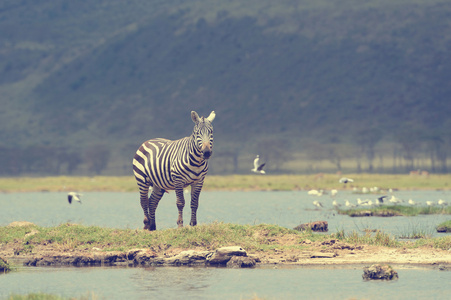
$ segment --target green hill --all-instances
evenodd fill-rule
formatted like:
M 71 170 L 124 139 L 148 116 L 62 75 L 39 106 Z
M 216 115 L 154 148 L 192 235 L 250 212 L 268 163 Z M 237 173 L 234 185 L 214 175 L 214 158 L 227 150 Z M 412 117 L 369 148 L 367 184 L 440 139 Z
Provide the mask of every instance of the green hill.
M 6 165 L 2 174 L 40 173 L 69 173 L 84 168 L 90 172 L 100 172 L 107 168 L 109 173 L 125 173 L 134 151 L 144 140 L 154 137 L 180 138 L 190 133 L 191 123 L 189 114 L 192 109 L 206 115 L 212 110 L 216 110 L 215 131 L 216 153 L 222 164 L 260 152 L 276 168 L 293 158 L 292 153 L 304 153 L 308 159 L 332 161 L 339 169 L 342 159 L 369 160 L 388 152 L 408 162 L 410 169 L 421 156 L 442 162 L 442 171 L 446 170 L 446 160 L 450 144 L 451 84 L 451 32 L 450 27 L 451 5 L 450 1 L 333 1 L 230 1 L 219 4 L 215 1 L 93 1 L 60 2 L 41 0 L 37 1 L 3 1 L 0 7 L 0 57 L 0 100 L 4 108 L 0 114 L 0 150 Z

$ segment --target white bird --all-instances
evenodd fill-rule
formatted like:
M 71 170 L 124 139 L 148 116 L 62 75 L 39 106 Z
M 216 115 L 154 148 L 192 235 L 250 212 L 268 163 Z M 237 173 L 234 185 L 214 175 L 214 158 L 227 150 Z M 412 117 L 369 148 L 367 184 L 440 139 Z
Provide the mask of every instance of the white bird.
M 346 206 L 351 208 L 356 207 L 356 205 L 351 203 L 347 200 L 346 199 L 345 204 Z
M 80 199 L 82 195 L 83 194 L 81 194 L 74 192 L 69 192 L 68 195 L 68 201 L 70 205 L 72 202 L 72 200 L 79 202 L 81 205 L 81 199 Z
M 439 199 L 437 203 L 439 204 L 437 205 L 447 205 L 449 204 L 445 201 L 441 199 Z
M 393 195 L 392 196 L 389 200 L 389 202 L 390 202 L 394 204 L 395 204 L 403 202 L 402 200 L 398 198 Z
M 343 177 L 341 179 L 340 177 L 339 183 L 343 183 L 345 184 L 349 182 L 354 182 L 354 180 L 349 178 Z
M 432 201 L 426 201 L 427 206 L 433 206 L 436 204 Z
M 410 199 L 409 198 L 408 203 L 413 206 L 417 205 L 417 204 L 414 200 Z
M 366 201 L 363 201 L 359 198 L 357 198 L 357 205 L 359 205 L 359 206 L 363 204 L 364 203 L 366 203 Z
M 254 168 L 250 170 L 255 173 L 265 174 L 265 170 L 264 172 L 263 168 L 265 165 L 265 163 L 261 164 L 259 164 L 259 156 L 258 154 L 254 160 Z
M 309 191 L 308 194 L 308 195 L 321 196 L 322 196 L 324 192 L 323 190 L 318 190 L 320 191 L 313 189 Z
M 335 189 L 333 189 L 330 191 L 330 195 L 333 197 L 339 192 Z
M 316 207 L 321 208 L 323 207 L 322 203 L 318 201 L 314 200 L 316 201 L 313 201 L 313 203 Z
M 335 200 L 333 200 L 332 204 L 335 208 L 336 206 L 336 208 L 341 206 L 341 204 L 340 204 Z

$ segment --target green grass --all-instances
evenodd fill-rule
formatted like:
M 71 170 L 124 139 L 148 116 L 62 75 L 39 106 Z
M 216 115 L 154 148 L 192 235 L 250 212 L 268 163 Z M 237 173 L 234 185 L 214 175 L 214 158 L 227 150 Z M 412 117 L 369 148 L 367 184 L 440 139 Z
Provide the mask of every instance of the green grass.
M 354 187 L 378 187 L 382 189 L 390 189 L 416 190 L 421 189 L 425 190 L 450 189 L 451 175 L 431 175 L 427 177 L 403 175 L 373 174 L 347 174 L 346 176 L 354 179 L 355 183 L 345 186 L 337 182 L 341 176 L 334 174 L 319 174 L 314 175 L 268 175 L 264 176 L 250 175 L 231 175 L 225 176 L 207 175 L 204 186 L 204 190 L 265 190 L 276 191 L 319 189 L 350 189 Z M 58 177 L 8 177 L 0 178 L 0 192 L 8 192 L 65 191 L 73 190 L 86 192 L 91 191 L 137 192 L 137 186 L 133 176 L 110 176 L 78 177 L 60 176 Z
M 397 230 L 400 232 L 396 236 L 400 239 L 423 239 L 432 237 L 432 231 L 427 229 L 426 228 L 426 227 L 419 224 L 415 224 L 411 223 L 403 228 Z
M 100 299 L 93 293 L 89 293 L 85 295 L 78 297 L 63 297 L 58 295 L 43 293 L 29 293 L 31 294 L 22 295 L 16 294 L 12 294 L 6 299 L 11 300 L 91 300 Z
M 52 245 L 55 250 L 83 249 L 96 247 L 108 251 L 125 251 L 135 248 L 148 248 L 156 250 L 175 248 L 193 249 L 198 248 L 213 250 L 219 247 L 239 245 L 250 252 L 267 251 L 274 249 L 303 249 L 307 247 L 300 242 L 306 239 L 313 241 L 321 241 L 334 238 L 353 244 L 364 244 L 397 247 L 404 245 L 396 237 L 379 231 L 361 234 L 355 231 L 347 234 L 342 230 L 331 234 L 317 234 L 310 231 L 301 232 L 275 225 L 262 224 L 258 225 L 242 225 L 216 222 L 214 223 L 177 229 L 168 229 L 151 232 L 140 230 L 105 228 L 94 226 L 87 226 L 72 224 L 64 224 L 54 227 L 29 226 L 25 227 L 0 227 L 0 245 L 14 245 L 17 252 L 27 251 L 32 252 L 37 245 Z M 451 249 L 451 236 L 426 239 L 432 247 L 444 249 Z M 286 237 L 299 242 L 288 244 L 278 244 L 281 237 Z
M 451 214 L 451 207 L 432 206 L 416 207 L 401 205 L 384 205 L 377 207 L 373 208 L 369 208 L 343 209 L 339 209 L 337 213 L 352 216 L 359 216 L 363 212 L 371 212 L 373 216 L 412 216 L 432 214 Z
M 251 250 L 260 249 L 265 237 L 279 235 L 291 234 L 300 235 L 297 231 L 273 225 L 244 225 L 217 223 L 212 224 L 162 230 L 151 232 L 140 230 L 103 228 L 95 226 L 87 226 L 71 224 L 65 224 L 55 227 L 40 227 L 36 226 L 20 227 L 0 227 L 0 243 L 22 243 L 22 250 L 27 251 L 37 245 L 46 244 L 55 244 L 61 249 L 73 249 L 91 247 L 97 247 L 109 251 L 115 250 L 123 251 L 135 248 L 155 248 L 159 249 L 171 247 L 184 248 L 202 247 L 208 249 L 214 249 L 224 246 L 239 245 Z M 34 231 L 38 233 L 25 237 L 25 235 Z

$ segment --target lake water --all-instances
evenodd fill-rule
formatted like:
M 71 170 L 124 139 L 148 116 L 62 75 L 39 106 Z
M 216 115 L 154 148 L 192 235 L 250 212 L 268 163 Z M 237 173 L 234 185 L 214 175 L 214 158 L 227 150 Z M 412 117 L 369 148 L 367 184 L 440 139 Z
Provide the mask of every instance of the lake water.
M 198 224 L 209 223 L 216 221 L 241 224 L 276 224 L 290 229 L 300 224 L 313 221 L 324 220 L 329 223 L 329 233 L 344 229 L 346 233 L 367 229 L 379 229 L 395 235 L 402 235 L 418 229 L 434 236 L 444 235 L 435 231 L 436 225 L 451 218 L 449 215 L 423 215 L 412 217 L 379 217 L 353 218 L 343 215 L 338 215 L 332 207 L 333 198 L 327 195 L 320 197 L 307 195 L 306 191 L 280 192 L 212 192 L 206 191 L 201 193 L 200 204 L 198 211 Z M 134 229 L 143 227 L 143 216 L 138 193 L 117 193 L 101 192 L 83 193 L 82 204 L 76 203 L 68 204 L 66 193 L 44 193 L 12 193 L 0 194 L 0 227 L 15 221 L 29 221 L 41 226 L 54 226 L 67 222 L 116 228 L 129 228 Z M 163 197 L 156 212 L 157 229 L 176 228 L 177 210 L 175 203 L 175 193 L 171 192 Z M 451 193 L 442 191 L 415 191 L 413 192 L 396 192 L 396 197 L 407 200 L 411 198 L 416 201 L 424 204 L 427 199 L 435 201 L 442 199 L 451 202 Z M 335 198 L 339 203 L 343 203 L 347 199 L 356 204 L 356 198 L 370 198 L 375 199 L 377 195 L 358 195 L 347 192 L 340 192 Z M 189 224 L 190 218 L 189 200 L 185 202 L 184 218 L 185 224 Z M 317 209 L 311 202 L 315 200 L 319 200 L 324 204 L 324 209 Z
M 243 269 L 175 267 L 143 268 L 94 267 L 89 268 L 19 267 L 18 271 L 0 275 L 0 298 L 4 299 L 12 293 L 44 292 L 70 297 L 93 295 L 97 299 L 142 299 L 146 298 L 165 299 L 250 299 L 255 296 L 267 299 L 348 299 L 353 298 L 378 299 L 382 298 L 397 299 L 444 299 L 451 295 L 451 272 L 431 268 L 395 267 L 399 274 L 399 280 L 391 282 L 362 281 L 363 266 L 331 267 L 326 268 L 298 266 L 290 267 Z M 378 229 L 397 235 L 409 232 L 416 228 L 436 236 L 435 225 L 451 218 L 443 215 L 383 218 L 379 217 L 353 218 L 336 214 L 332 208 L 330 196 L 315 197 L 307 195 L 306 191 L 292 192 L 205 192 L 201 194 L 197 223 L 202 224 L 218 221 L 227 223 L 250 224 L 269 223 L 291 228 L 306 222 L 324 220 L 329 222 L 329 233 L 342 229 L 346 232 L 357 231 L 367 228 Z M 0 194 L 0 225 L 4 226 L 14 221 L 29 221 L 41 226 L 54 226 L 67 222 L 118 228 L 142 228 L 142 212 L 137 193 L 93 193 L 84 193 L 81 203 L 67 203 L 67 193 L 22 193 Z M 175 203 L 175 195 L 173 192 L 164 196 L 157 210 L 157 229 L 176 228 L 177 210 Z M 444 199 L 450 202 L 451 193 L 441 191 L 419 191 L 415 192 L 396 192 L 396 196 L 405 200 L 411 198 L 424 204 L 426 200 Z M 378 196 L 365 196 L 352 194 L 348 192 L 339 192 L 335 199 L 341 203 L 346 199 L 355 203 L 357 198 L 374 198 Z M 188 200 L 184 212 L 185 224 L 189 223 L 190 210 Z M 315 209 L 312 200 L 320 200 L 324 205 L 324 209 Z
M 451 294 L 451 272 L 429 268 L 395 267 L 399 275 L 399 279 L 394 281 L 362 281 L 363 267 L 333 267 L 332 268 L 282 267 L 277 269 L 266 267 L 250 269 L 204 268 L 180 267 L 133 268 L 96 267 L 80 268 L 57 268 L 49 267 L 21 268 L 17 271 L 6 274 L 0 274 L 0 299 L 4 299 L 12 293 L 23 294 L 34 292 L 41 292 L 70 297 L 90 296 L 94 299 L 251 299 L 256 296 L 265 299 L 448 299 Z

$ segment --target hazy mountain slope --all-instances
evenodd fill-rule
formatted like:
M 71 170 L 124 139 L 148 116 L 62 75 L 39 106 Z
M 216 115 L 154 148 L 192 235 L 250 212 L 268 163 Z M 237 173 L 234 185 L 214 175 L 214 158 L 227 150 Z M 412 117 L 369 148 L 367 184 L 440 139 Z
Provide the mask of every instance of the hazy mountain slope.
M 19 6 L 14 0 L 0 6 L 0 28 L 9 33 L 1 37 L 0 86 L 6 110 L 0 117 L 1 126 L 8 129 L 0 133 L 4 143 L 23 145 L 38 143 L 83 147 L 101 141 L 119 148 L 158 136 L 176 138 L 189 134 L 191 126 L 189 113 L 192 109 L 206 115 L 212 110 L 217 110 L 215 131 L 222 144 L 256 141 L 269 135 L 289 138 L 294 142 L 311 138 L 327 141 L 356 142 L 360 133 L 373 128 L 379 128 L 386 139 L 392 139 L 396 132 L 421 131 L 423 135 L 443 135 L 451 126 L 447 117 L 451 112 L 450 98 L 451 94 L 451 32 L 450 28 L 451 4 L 446 1 L 374 1 L 365 5 L 357 1 L 287 1 L 276 4 L 266 1 L 250 1 L 245 5 L 239 1 L 232 1 L 217 8 L 212 1 L 168 1 L 143 4 L 137 1 L 82 1 L 77 4 L 63 4 L 43 0 L 24 2 Z

